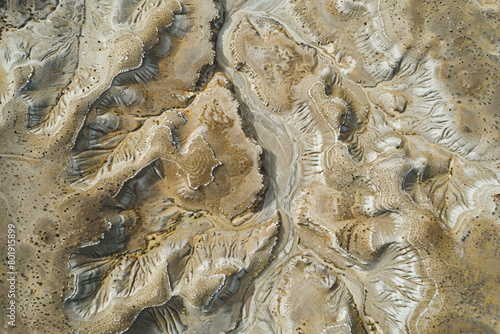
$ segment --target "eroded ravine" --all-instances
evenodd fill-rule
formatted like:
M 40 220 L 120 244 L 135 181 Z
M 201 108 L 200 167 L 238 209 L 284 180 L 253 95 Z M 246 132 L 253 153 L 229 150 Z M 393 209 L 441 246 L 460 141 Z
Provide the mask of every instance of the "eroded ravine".
M 0 85 L 2 149 L 0 153 L 2 222 L 15 225 L 18 281 L 16 328 L 4 326 L 12 332 L 167 333 L 494 333 L 499 331 L 500 297 L 498 282 L 500 163 L 498 121 L 498 7 L 489 1 L 457 2 L 407 1 L 293 0 L 271 1 L 66 0 L 28 4 L 30 16 L 15 3 L 1 13 L 8 24 L 2 26 Z

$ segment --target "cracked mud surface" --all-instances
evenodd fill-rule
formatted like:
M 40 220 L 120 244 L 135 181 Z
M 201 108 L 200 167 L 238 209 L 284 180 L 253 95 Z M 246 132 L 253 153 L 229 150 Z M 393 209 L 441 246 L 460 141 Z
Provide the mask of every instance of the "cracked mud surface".
M 9 297 L 8 235 L 2 239 L 1 303 L 4 310 L 15 299 L 15 328 L 4 311 L 1 331 L 11 333 L 500 333 L 500 77 L 500 5 L 494 0 L 427 1 L 361 0 L 91 0 L 10 1 L 0 5 L 0 217 L 2 231 L 15 230 L 16 298 Z

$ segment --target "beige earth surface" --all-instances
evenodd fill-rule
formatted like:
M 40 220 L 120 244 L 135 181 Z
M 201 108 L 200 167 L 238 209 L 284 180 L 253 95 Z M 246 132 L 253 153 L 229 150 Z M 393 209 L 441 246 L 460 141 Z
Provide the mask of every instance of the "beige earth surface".
M 193 333 L 500 333 L 500 3 L 496 0 L 11 0 L 0 2 L 0 243 L 1 331 L 7 333 L 124 333 L 128 334 Z

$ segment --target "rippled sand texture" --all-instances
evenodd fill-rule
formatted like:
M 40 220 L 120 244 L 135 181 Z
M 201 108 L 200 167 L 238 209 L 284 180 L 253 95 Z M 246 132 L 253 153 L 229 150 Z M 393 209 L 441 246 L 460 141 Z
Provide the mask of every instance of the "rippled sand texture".
M 17 277 L 16 328 L 1 327 L 7 333 L 394 333 L 500 333 L 500 305 L 500 3 L 495 0 L 281 0 L 277 1 L 239 0 L 11 0 L 1 6 L 0 75 L 0 220 L 4 231 L 9 223 L 16 226 Z M 6 243 L 2 241 L 2 309 L 6 304 Z

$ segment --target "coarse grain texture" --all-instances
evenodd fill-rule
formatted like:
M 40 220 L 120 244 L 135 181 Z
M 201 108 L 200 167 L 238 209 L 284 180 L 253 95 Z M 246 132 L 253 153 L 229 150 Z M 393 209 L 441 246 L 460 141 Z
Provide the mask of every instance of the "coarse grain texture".
M 153 333 L 314 333 L 500 333 L 500 35 L 500 4 L 492 0 L 36 0 L 0 2 L 0 229 L 15 225 L 16 327 L 1 321 L 2 333 Z M 7 242 L 1 242 L 0 305 L 9 304 Z

